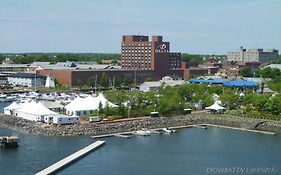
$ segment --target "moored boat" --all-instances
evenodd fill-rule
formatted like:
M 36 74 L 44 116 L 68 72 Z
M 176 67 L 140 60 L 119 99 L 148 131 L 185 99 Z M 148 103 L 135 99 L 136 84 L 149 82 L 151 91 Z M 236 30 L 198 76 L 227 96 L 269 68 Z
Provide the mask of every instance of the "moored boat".
M 148 136 L 152 133 L 150 131 L 146 129 L 141 129 L 143 130 L 139 130 L 135 132 L 136 135 L 143 136 Z
M 175 133 L 177 131 L 169 128 L 163 128 L 162 131 L 166 133 Z

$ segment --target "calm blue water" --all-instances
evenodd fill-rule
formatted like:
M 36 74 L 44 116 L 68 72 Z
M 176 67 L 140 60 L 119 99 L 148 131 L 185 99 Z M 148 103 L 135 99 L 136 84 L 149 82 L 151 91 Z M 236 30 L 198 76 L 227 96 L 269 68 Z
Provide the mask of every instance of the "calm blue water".
M 207 174 L 207 168 L 227 168 L 236 167 L 245 168 L 274 167 L 278 169 L 278 173 L 274 174 L 281 174 L 281 135 L 274 136 L 216 128 L 209 128 L 206 130 L 194 128 L 182 129 L 179 132 L 172 135 L 153 135 L 149 137 L 139 137 L 135 136 L 130 139 L 114 138 L 105 138 L 106 145 L 58 173 L 64 175 L 80 174 L 113 175 L 145 175 L 168 175 L 175 174 L 179 175 L 194 174 Z M 4 149 L 0 149 L 0 174 L 33 174 L 93 142 L 94 140 L 86 136 L 72 137 L 54 137 L 32 136 L 18 133 L 8 129 L 0 128 L 0 135 L 15 135 L 19 136 L 21 140 L 19 148 L 10 150 Z

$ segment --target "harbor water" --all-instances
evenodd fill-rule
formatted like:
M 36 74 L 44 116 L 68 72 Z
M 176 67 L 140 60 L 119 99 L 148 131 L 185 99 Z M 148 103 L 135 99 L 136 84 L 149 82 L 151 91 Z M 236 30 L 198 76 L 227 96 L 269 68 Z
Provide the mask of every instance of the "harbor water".
M 238 131 L 220 128 L 216 128 L 208 127 L 208 130 L 196 128 L 179 129 L 177 133 L 169 135 L 167 134 L 154 134 L 146 137 L 134 136 L 129 139 L 115 137 L 101 139 L 106 141 L 106 145 L 62 170 L 58 174 L 64 175 L 81 174 L 88 175 L 92 174 L 101 175 L 107 175 L 111 174 L 116 175 L 140 175 L 147 174 L 156 175 L 175 174 L 179 175 L 190 174 L 216 174 L 212 168 L 251 168 L 257 171 L 258 170 L 253 168 L 274 168 L 274 174 L 280 174 L 281 170 L 281 137 L 278 135 L 268 135 Z M 96 140 L 87 136 L 63 137 L 34 136 L 19 133 L 10 129 L 0 128 L 0 135 L 14 135 L 20 138 L 19 148 L 13 149 L 0 149 L 0 174 L 20 174 L 25 175 L 33 174 L 47 167 L 95 141 Z M 240 173 L 230 173 L 233 174 L 242 174 Z

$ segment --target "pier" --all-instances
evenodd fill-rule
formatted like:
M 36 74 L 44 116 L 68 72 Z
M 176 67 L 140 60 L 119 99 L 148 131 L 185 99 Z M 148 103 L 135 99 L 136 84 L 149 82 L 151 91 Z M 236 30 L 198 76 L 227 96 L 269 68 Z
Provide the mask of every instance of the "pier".
M 127 136 L 133 133 L 131 132 L 122 132 L 124 133 L 119 133 L 107 134 L 101 135 L 91 136 L 91 138 L 96 139 L 110 137 L 117 136 L 115 137 L 126 138 L 130 138 L 130 136 Z
M 276 135 L 276 133 L 274 132 L 262 131 L 249 129 L 243 128 L 232 127 L 219 125 L 209 124 L 201 124 L 201 126 L 207 126 L 216 127 L 230 129 L 242 131 L 252 132 L 256 133 L 267 134 L 272 135 Z
M 18 144 L 19 138 L 14 136 L 1 136 L 0 139 L 0 146 L 4 148 L 9 148 L 18 147 Z
M 206 129 L 207 129 L 207 127 L 203 125 L 193 125 L 193 128 Z
M 53 174 L 55 173 L 74 162 L 83 157 L 92 151 L 93 151 L 99 148 L 105 144 L 105 141 L 97 141 L 92 144 L 78 151 L 63 159 L 52 165 L 41 171 L 35 174 L 38 175 L 44 175 Z

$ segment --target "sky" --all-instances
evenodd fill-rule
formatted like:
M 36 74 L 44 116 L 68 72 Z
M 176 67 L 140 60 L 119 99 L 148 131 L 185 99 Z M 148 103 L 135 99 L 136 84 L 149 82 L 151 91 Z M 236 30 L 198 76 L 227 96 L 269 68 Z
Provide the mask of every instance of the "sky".
M 163 0 L 0 0 L 0 53 L 15 52 L 65 52 L 110 53 L 120 53 L 122 35 L 162 35 L 164 40 L 170 42 L 171 47 L 171 51 L 195 54 L 227 54 L 228 51 L 234 51 L 239 50 L 240 45 L 246 48 L 273 48 L 281 50 L 281 0 Z

